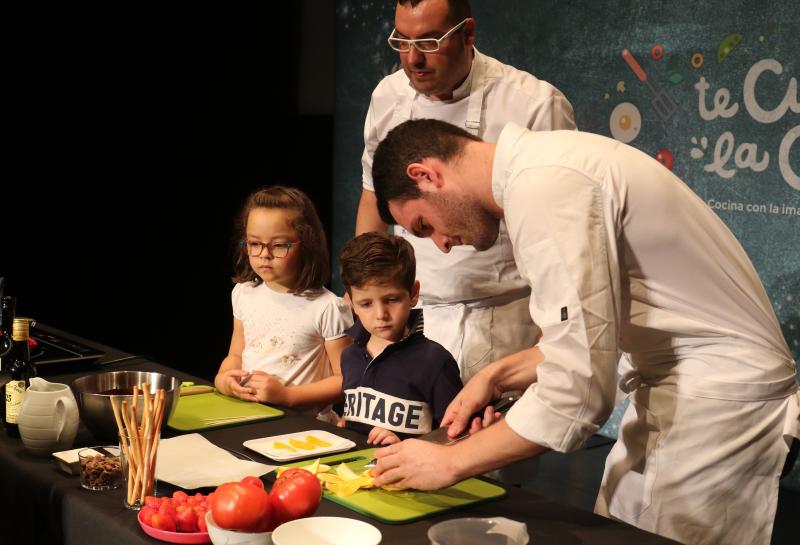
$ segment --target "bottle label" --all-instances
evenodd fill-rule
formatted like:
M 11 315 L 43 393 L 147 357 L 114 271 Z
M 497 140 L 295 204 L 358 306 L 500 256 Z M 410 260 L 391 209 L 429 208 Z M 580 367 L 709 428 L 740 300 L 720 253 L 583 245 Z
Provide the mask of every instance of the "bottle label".
M 14 381 L 12 380 L 6 384 L 6 397 L 5 401 L 6 405 L 6 422 L 13 424 L 18 424 L 18 421 L 21 410 L 23 398 L 25 394 L 25 381 Z

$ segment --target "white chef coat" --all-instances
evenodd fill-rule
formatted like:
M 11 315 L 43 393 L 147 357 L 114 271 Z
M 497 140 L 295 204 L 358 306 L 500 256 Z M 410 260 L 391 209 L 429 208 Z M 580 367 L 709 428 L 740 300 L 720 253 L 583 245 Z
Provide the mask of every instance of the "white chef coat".
M 620 439 L 608 459 L 597 511 L 687 543 L 768 543 L 777 496 L 778 477 L 788 449 L 786 437 L 800 435 L 796 369 L 763 286 L 742 247 L 720 219 L 672 172 L 636 149 L 598 135 L 571 132 L 533 133 L 510 123 L 499 137 L 493 168 L 493 195 L 504 212 L 515 259 L 522 277 L 532 286 L 530 313 L 544 333 L 539 344 L 545 359 L 537 368 L 538 380 L 507 414 L 508 423 L 521 437 L 562 452 L 576 448 L 604 422 L 614 404 L 615 376 L 620 353 L 626 353 L 632 365 L 619 382 L 622 390 L 636 393 L 621 425 Z M 710 521 L 694 511 L 716 505 L 727 521 Z M 746 524 L 752 531 L 735 538 Z M 725 480 L 725 488 L 708 486 Z
M 533 326 L 527 309 L 529 288 L 516 270 L 504 224 L 494 247 L 481 253 L 470 247 L 456 247 L 448 254 L 442 253 L 430 240 L 418 238 L 398 227 L 396 232 L 407 239 L 414 247 L 417 263 L 417 277 L 421 285 L 421 303 L 424 310 L 425 335 L 446 347 L 458 362 L 464 382 L 490 361 L 534 345 L 538 331 Z M 476 51 L 469 76 L 453 93 L 453 99 L 448 101 L 431 100 L 413 88 L 402 69 L 383 79 L 373 93 L 364 128 L 365 147 L 362 158 L 364 190 L 374 191 L 371 171 L 373 154 L 378 144 L 392 128 L 409 119 L 430 118 L 446 121 L 463 128 L 488 141 L 495 141 L 504 125 L 511 120 L 535 130 L 573 129 L 575 125 L 571 106 L 563 94 L 551 85 L 513 67 L 503 64 Z

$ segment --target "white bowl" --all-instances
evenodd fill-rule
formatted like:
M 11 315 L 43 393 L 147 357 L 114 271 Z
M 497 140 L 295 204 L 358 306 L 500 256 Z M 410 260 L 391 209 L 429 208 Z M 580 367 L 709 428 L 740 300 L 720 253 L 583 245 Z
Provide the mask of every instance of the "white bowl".
M 206 512 L 206 521 L 209 537 L 214 545 L 272 545 L 271 532 L 251 533 L 224 529 L 216 525 L 213 519 L 211 511 Z
M 278 526 L 272 534 L 272 541 L 274 545 L 377 545 L 382 541 L 382 536 L 379 530 L 370 524 L 358 520 L 341 517 L 309 517 L 288 522 Z

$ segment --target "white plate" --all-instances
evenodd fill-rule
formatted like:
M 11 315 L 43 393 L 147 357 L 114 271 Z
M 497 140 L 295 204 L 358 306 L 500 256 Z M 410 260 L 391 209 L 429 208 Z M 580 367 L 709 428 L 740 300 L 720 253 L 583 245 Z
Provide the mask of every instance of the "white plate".
M 338 453 L 355 447 L 355 442 L 322 430 L 310 430 L 300 432 L 249 440 L 242 443 L 245 447 L 274 460 L 282 462 L 311 457 L 317 457 L 323 454 Z M 324 442 L 330 443 L 330 446 L 316 446 L 312 449 L 305 449 L 297 447 L 291 444 L 292 439 L 306 442 L 307 436 L 312 436 Z M 276 448 L 275 443 L 280 443 L 291 448 Z
M 380 531 L 375 527 L 368 523 L 353 519 L 341 517 L 321 517 L 315 516 L 291 521 L 278 526 L 272 534 L 273 545 L 378 545 L 382 539 Z

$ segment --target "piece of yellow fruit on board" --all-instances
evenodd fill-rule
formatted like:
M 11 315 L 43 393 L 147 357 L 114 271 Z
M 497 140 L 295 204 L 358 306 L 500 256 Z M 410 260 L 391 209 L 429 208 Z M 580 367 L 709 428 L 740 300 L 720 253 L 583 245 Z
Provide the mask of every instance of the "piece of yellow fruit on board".
M 319 458 L 313 462 L 309 465 L 304 468 L 305 469 L 311 473 L 315 475 L 319 472 L 320 460 Z
M 339 476 L 334 474 L 328 473 L 320 473 L 316 476 L 321 482 L 326 483 L 337 484 L 341 484 L 345 481 Z
M 361 485 L 359 481 L 355 480 L 341 483 L 326 483 L 326 487 L 337 496 L 342 497 L 348 496 L 353 494 L 358 491 Z
M 358 478 L 358 475 L 349 468 L 346 464 L 342 463 L 336 467 L 336 472 L 342 479 L 346 481 L 350 481 Z
M 308 465 L 301 468 L 306 470 L 318 476 L 318 477 L 322 474 L 327 474 L 328 471 L 330 471 L 331 467 L 325 464 L 320 463 L 320 459 L 316 459 L 315 461 Z M 279 476 L 285 471 L 292 468 L 284 466 L 276 468 L 276 474 Z
M 357 473 L 344 463 L 338 465 L 334 468 L 320 462 L 320 458 L 307 465 L 302 468 L 316 475 L 323 485 L 325 489 L 338 496 L 343 497 L 351 495 L 361 489 L 366 489 L 375 488 L 374 479 L 370 469 Z M 280 467 L 276 471 L 279 476 L 290 467 Z M 389 491 L 400 489 L 389 487 L 382 488 Z M 333 468 L 335 471 L 331 472 Z

